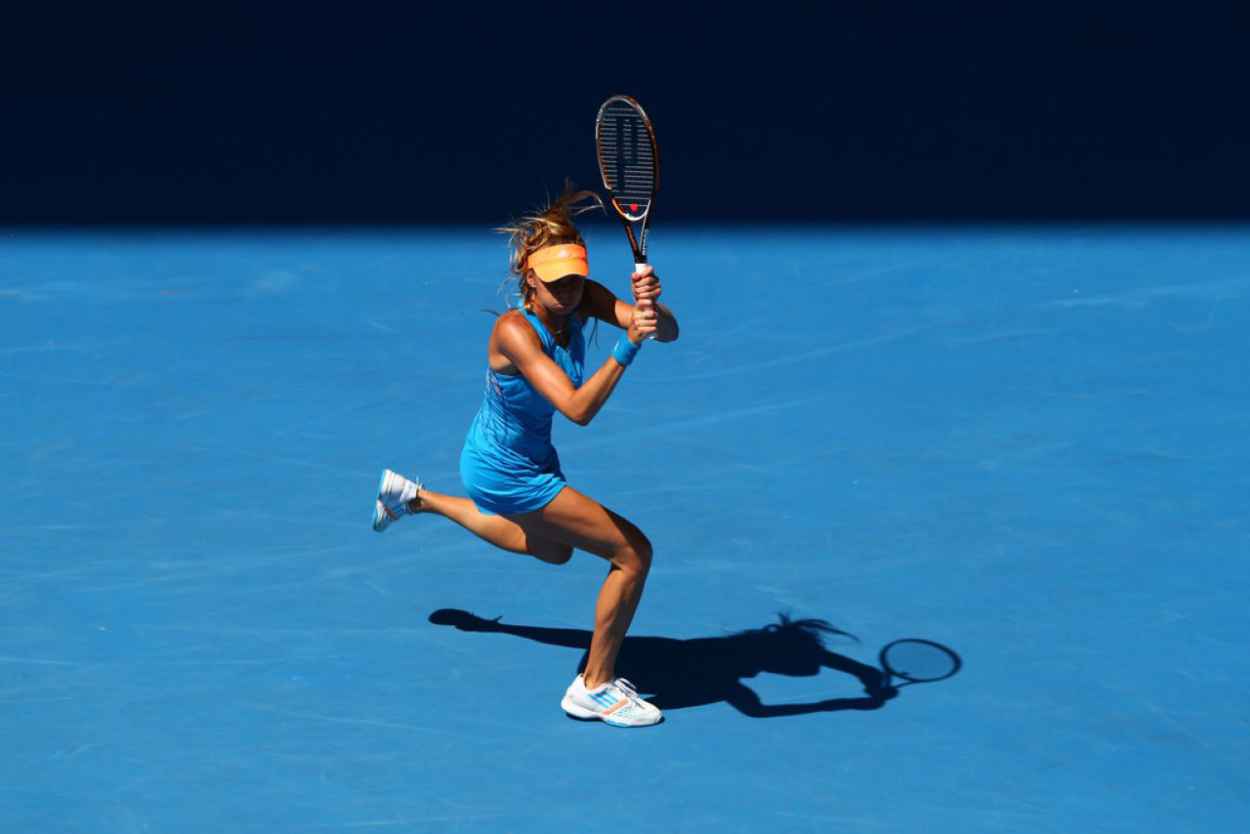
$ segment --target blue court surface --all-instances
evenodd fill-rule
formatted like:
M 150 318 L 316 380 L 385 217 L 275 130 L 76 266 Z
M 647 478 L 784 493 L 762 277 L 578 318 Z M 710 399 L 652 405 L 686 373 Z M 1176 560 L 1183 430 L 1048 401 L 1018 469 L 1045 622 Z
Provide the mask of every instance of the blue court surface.
M 492 231 L 6 234 L 0 237 L 1 520 L 0 831 L 33 834 L 124 832 L 933 832 L 1242 834 L 1250 823 L 1250 656 L 1243 642 L 1250 577 L 1250 361 L 1250 239 L 1242 228 L 672 229 L 659 222 L 649 249 L 683 329 L 677 344 L 647 345 L 598 419 L 583 429 L 557 418 L 556 443 L 571 483 L 636 522 L 655 543 L 655 565 L 618 669 L 667 710 L 661 726 L 634 732 L 566 719 L 558 702 L 583 657 L 604 562 L 583 553 L 563 568 L 496 551 L 440 517 L 409 518 L 379 536 L 368 526 L 378 474 L 386 466 L 458 494 L 457 458 L 482 392 L 490 311 L 505 307 L 506 242 Z M 936 642 L 959 655 L 959 673 L 876 700 L 864 694 L 884 645 L 904 636 Z M 619 227 L 598 221 L 588 233 L 595 277 L 624 293 L 631 259 Z M 592 369 L 605 359 L 616 334 L 604 326 L 588 350 Z

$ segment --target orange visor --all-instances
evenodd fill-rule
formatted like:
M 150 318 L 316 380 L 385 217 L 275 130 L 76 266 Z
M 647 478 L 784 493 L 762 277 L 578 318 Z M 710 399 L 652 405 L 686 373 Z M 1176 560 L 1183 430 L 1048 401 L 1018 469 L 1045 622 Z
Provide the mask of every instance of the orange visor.
M 575 244 L 560 244 L 540 248 L 530 255 L 525 265 L 533 271 L 542 282 L 553 282 L 571 274 L 585 276 L 589 275 L 589 269 L 586 250 L 583 246 Z

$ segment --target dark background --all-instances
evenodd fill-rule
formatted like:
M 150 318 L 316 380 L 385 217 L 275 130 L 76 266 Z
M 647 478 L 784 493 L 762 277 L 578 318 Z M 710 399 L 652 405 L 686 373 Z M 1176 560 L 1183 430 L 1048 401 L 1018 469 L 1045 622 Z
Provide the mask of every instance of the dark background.
M 593 116 L 606 95 L 627 91 L 640 99 L 657 125 L 665 170 L 656 221 L 817 221 L 1223 220 L 1249 217 L 1250 119 L 1246 105 L 1247 17 L 1234 6 L 1017 5 L 871 3 L 682 7 L 668 5 L 542 4 L 499 6 L 465 3 L 436 12 L 410 5 L 168 7 L 140 12 L 62 7 L 9 15 L 0 37 L 4 127 L 0 141 L 0 224 L 316 224 L 383 225 L 499 222 L 559 189 L 565 176 L 598 187 L 593 151 Z

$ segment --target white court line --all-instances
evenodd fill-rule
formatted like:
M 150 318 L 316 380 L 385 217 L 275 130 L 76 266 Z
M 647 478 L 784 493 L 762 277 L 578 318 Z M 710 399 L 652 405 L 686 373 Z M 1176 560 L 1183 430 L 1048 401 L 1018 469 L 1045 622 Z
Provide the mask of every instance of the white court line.
M 0 656 L 0 663 L 22 664 L 33 665 L 44 665 L 68 667 L 77 667 L 84 664 L 74 662 L 48 659 L 34 658 L 25 658 L 6 656 Z

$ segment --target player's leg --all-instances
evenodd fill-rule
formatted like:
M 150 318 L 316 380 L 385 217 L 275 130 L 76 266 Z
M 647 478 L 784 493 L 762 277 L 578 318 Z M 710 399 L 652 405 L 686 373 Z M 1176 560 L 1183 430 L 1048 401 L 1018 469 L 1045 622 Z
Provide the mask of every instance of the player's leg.
M 528 532 L 503 516 L 483 514 L 469 498 L 445 495 L 425 489 L 420 483 L 387 469 L 382 473 L 373 518 L 373 529 L 382 532 L 404 515 L 428 512 L 444 516 L 488 542 L 502 549 L 517 553 L 532 555 L 546 563 L 563 564 L 571 559 L 572 547 Z
M 531 555 L 545 562 L 562 565 L 570 560 L 573 549 L 571 545 L 545 538 L 525 529 L 507 517 L 483 514 L 469 498 L 447 495 L 420 488 L 417 497 L 408 502 L 409 511 L 415 513 L 433 513 L 447 518 L 496 547 L 515 553 Z
M 588 551 L 609 561 L 610 569 L 598 595 L 595 611 L 595 625 L 583 679 L 587 687 L 591 688 L 614 679 L 616 659 L 641 597 L 652 559 L 652 549 L 649 540 L 634 524 L 571 487 L 566 487 L 542 510 L 511 517 L 531 536 Z

